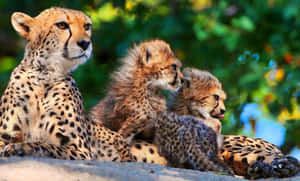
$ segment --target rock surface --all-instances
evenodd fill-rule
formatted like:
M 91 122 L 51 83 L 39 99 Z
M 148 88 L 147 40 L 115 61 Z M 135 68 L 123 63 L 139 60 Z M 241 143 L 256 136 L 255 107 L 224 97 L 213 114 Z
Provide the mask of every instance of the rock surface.
M 0 158 L 0 180 L 16 180 L 45 181 L 49 180 L 53 181 L 57 180 L 84 181 L 92 180 L 99 181 L 105 180 L 144 181 L 148 181 L 157 180 L 166 181 L 170 180 L 174 181 L 197 180 L 226 181 L 233 180 L 240 181 L 245 179 L 236 178 L 222 175 L 218 175 L 211 172 L 201 172 L 193 170 L 170 168 L 153 164 L 137 163 L 123 163 L 109 162 L 87 161 L 71 161 L 51 159 L 26 157 L 14 157 L 10 158 Z M 300 176 L 296 177 L 281 179 L 275 179 L 276 180 L 293 181 L 300 180 Z M 267 179 L 270 180 L 275 180 L 273 179 Z

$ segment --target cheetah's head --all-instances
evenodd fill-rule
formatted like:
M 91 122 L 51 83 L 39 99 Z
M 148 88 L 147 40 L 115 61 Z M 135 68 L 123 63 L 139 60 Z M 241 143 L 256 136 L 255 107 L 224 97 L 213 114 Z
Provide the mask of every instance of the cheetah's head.
M 181 83 L 181 79 L 183 76 L 180 70 L 181 66 L 181 62 L 178 60 L 168 44 L 161 40 L 153 40 L 140 44 L 139 48 L 141 56 L 140 55 L 139 63 L 143 70 L 145 77 L 148 77 L 152 86 L 162 89 L 174 91 L 180 87 Z
M 90 56 L 92 51 L 91 38 L 91 27 L 92 23 L 90 18 L 80 11 L 61 8 L 51 8 L 41 12 L 37 17 L 31 17 L 23 13 L 16 12 L 12 15 L 11 20 L 13 27 L 20 35 L 28 40 L 28 43 L 26 49 L 27 56 L 38 56 L 33 64 L 49 68 L 54 70 L 58 69 L 64 72 L 68 72 L 76 68 L 80 64 L 84 63 Z
M 223 91 L 222 86 L 218 79 L 210 73 L 205 71 L 201 71 L 196 69 L 190 68 L 185 68 L 183 72 L 184 76 L 184 80 L 182 88 L 182 94 L 183 98 L 188 105 L 187 105 L 192 113 L 196 116 L 202 117 L 206 119 L 213 118 L 219 119 L 224 117 L 225 109 L 224 101 L 226 98 L 226 93 Z

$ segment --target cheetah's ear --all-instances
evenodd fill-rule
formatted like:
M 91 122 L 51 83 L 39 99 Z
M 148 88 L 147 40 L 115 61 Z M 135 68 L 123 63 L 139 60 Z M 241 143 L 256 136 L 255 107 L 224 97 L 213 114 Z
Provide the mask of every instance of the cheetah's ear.
M 182 86 L 185 90 L 185 88 L 190 88 L 190 81 L 192 81 L 186 78 L 182 78 L 181 80 L 182 84 Z
M 182 82 L 181 86 L 181 90 L 183 94 L 183 98 L 186 99 L 188 99 L 191 95 L 191 94 L 194 92 L 190 90 L 191 86 L 191 80 L 185 77 L 181 79 L 181 84 Z
M 27 39 L 29 39 L 30 29 L 30 25 L 32 24 L 33 20 L 33 18 L 28 15 L 19 12 L 15 12 L 11 17 L 11 22 L 15 30 L 23 37 Z
M 144 64 L 148 64 L 150 59 L 152 55 L 150 51 L 147 47 L 142 47 L 142 55 L 141 53 L 142 57 L 142 63 Z

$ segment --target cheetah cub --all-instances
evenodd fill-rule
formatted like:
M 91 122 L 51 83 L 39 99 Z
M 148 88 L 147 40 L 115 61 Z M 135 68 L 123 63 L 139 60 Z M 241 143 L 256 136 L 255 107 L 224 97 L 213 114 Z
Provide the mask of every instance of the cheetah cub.
M 218 153 L 220 159 L 224 161 L 228 166 L 234 170 L 235 174 L 248 177 L 246 178 L 272 177 L 286 177 L 295 175 L 300 166 L 296 159 L 283 154 L 278 147 L 268 142 L 258 138 L 253 138 L 237 135 L 224 135 L 224 144 Z M 184 77 L 184 81 L 181 88 L 174 95 L 170 108 L 170 110 L 181 116 L 191 116 L 198 119 L 203 120 L 206 125 L 218 132 L 221 132 L 221 124 L 219 119 L 224 117 L 225 109 L 224 102 L 226 98 L 226 95 L 222 88 L 222 85 L 217 78 L 208 72 L 199 70 L 192 68 L 185 68 L 183 71 Z
M 202 171 L 210 171 L 223 172 L 232 175 L 233 173 L 218 157 L 217 153 L 219 148 L 223 146 L 223 136 L 215 132 L 212 128 L 208 127 L 205 123 L 200 120 L 190 117 L 179 117 L 172 113 L 164 113 L 159 116 L 155 122 L 155 135 L 154 144 L 158 146 L 159 153 L 167 159 L 170 166 L 178 167 L 191 168 L 196 169 Z
M 83 63 L 90 57 L 92 49 L 91 40 L 91 27 L 92 23 L 89 17 L 83 13 L 79 11 L 61 8 L 51 8 L 44 11 L 36 17 L 31 17 L 23 13 L 18 12 L 13 14 L 11 19 L 14 29 L 22 36 L 28 40 L 23 60 L 12 72 L 9 83 L 0 102 L 0 142 L 4 147 L 0 152 L 0 156 L 20 155 L 18 156 L 28 155 L 48 157 L 63 159 L 78 159 L 116 161 L 124 161 L 131 160 L 127 143 L 120 135 L 89 119 L 84 113 L 82 97 L 79 90 L 76 85 L 71 72 L 79 65 Z
M 190 116 L 203 121 L 206 125 L 210 127 L 217 132 L 221 134 L 222 125 L 219 119 L 223 118 L 226 110 L 224 102 L 226 98 L 226 93 L 222 90 L 222 85 L 217 78 L 210 73 L 206 71 L 202 71 L 192 68 L 185 68 L 183 72 L 184 76 L 182 87 L 178 91 L 174 93 L 172 99 L 169 104 L 169 110 L 181 116 Z
M 121 67 L 111 75 L 113 80 L 110 88 L 108 91 L 107 96 L 94 107 L 91 112 L 91 116 L 96 120 L 102 121 L 104 125 L 113 130 L 117 131 L 130 142 L 135 135 L 147 129 L 151 129 L 153 126 L 153 122 L 156 118 L 158 113 L 163 112 L 167 110 L 165 100 L 160 92 L 162 89 L 174 91 L 179 88 L 182 75 L 180 71 L 181 63 L 176 57 L 167 43 L 161 40 L 152 40 L 140 44 L 131 49 L 126 57 L 122 61 Z
M 235 174 L 249 178 L 272 177 L 286 177 L 295 175 L 299 169 L 300 165 L 297 159 L 284 155 L 277 146 L 258 138 L 252 138 L 236 135 L 224 135 L 224 144 L 218 152 L 219 158 L 227 164 L 230 168 L 234 170 Z M 217 132 L 221 132 L 221 124 L 219 119 L 223 117 L 225 109 L 224 102 L 226 95 L 222 88 L 221 84 L 217 78 L 208 72 L 198 70 L 194 68 L 186 68 L 183 70 L 184 80 L 180 89 L 173 95 L 173 99 L 169 105 L 169 109 L 174 112 L 179 116 L 185 116 L 197 118 Z M 164 158 L 163 156 L 156 152 L 158 146 L 148 143 L 140 141 L 131 146 L 131 152 L 138 161 L 152 162 L 165 165 Z

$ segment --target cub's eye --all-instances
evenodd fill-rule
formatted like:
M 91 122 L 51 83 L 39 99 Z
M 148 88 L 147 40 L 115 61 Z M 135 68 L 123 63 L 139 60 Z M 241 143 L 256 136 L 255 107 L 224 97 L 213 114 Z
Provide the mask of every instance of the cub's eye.
M 88 23 L 83 25 L 85 26 L 84 27 L 85 31 L 87 31 L 91 29 L 92 24 Z
M 218 102 L 219 98 L 219 95 L 215 95 L 217 94 L 213 95 L 216 101 L 217 100 Z
M 171 66 L 175 72 L 177 69 L 177 65 L 176 64 L 172 64 Z
M 69 25 L 65 22 L 64 21 L 56 23 L 56 25 L 59 29 L 64 30 L 69 28 Z

